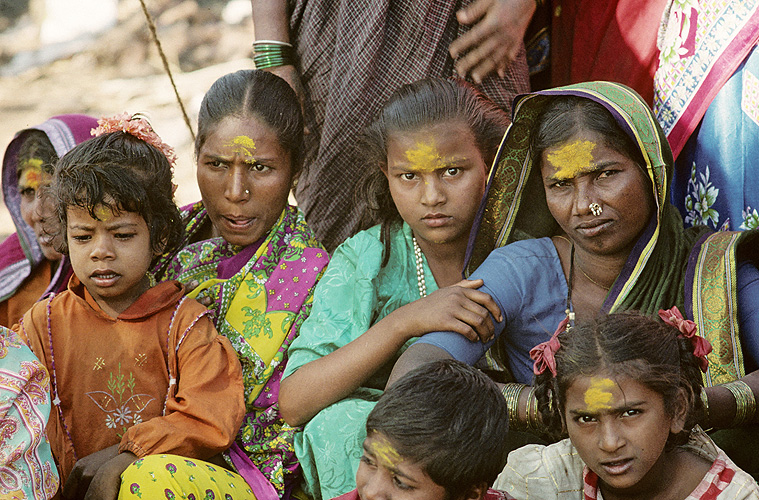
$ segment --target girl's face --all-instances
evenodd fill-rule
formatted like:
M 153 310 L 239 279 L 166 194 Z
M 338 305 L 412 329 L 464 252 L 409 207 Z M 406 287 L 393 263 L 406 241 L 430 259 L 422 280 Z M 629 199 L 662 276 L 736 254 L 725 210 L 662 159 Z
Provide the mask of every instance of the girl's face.
M 415 131 L 390 133 L 387 140 L 387 177 L 392 198 L 403 220 L 408 223 L 417 239 L 425 241 L 429 244 L 441 244 L 466 242 L 487 183 L 487 167 L 471 131 L 466 124 L 460 121 L 449 121 L 431 125 Z
M 282 148 L 274 131 L 257 118 L 231 116 L 222 120 L 210 134 L 198 152 L 197 167 L 197 178 L 203 202 L 213 226 L 215 236 L 220 236 L 233 245 L 246 246 L 260 239 L 271 229 L 286 206 L 292 178 L 290 154 Z
M 121 211 L 114 213 L 108 208 L 101 205 L 94 209 L 98 219 L 91 217 L 88 211 L 80 207 L 71 206 L 67 207 L 67 239 L 70 259 L 73 270 L 76 275 L 102 309 L 112 317 L 116 317 L 133 304 L 140 295 L 149 288 L 149 280 L 146 273 L 154 256 L 151 246 L 149 228 L 141 215 L 134 212 Z
M 30 166 L 23 169 L 19 175 L 18 184 L 20 196 L 20 210 L 22 218 L 34 231 L 42 253 L 47 260 L 56 261 L 61 259 L 62 255 L 54 248 L 53 237 L 48 227 L 49 221 L 55 218 L 55 209 L 50 196 L 45 192 L 53 178 L 36 166 Z
M 605 497 L 612 491 L 622 493 L 644 492 L 651 488 L 661 488 L 672 476 L 672 460 L 667 460 L 664 448 L 669 435 L 683 430 L 685 417 L 683 411 L 676 411 L 674 418 L 665 411 L 663 396 L 630 378 L 610 378 L 603 374 L 591 377 L 579 377 L 566 389 L 565 416 L 569 437 L 585 464 L 600 477 L 599 484 Z
M 583 129 L 566 142 L 545 150 L 541 156 L 541 170 L 548 208 L 556 221 L 575 244 L 587 251 L 595 254 L 627 256 L 651 218 L 654 210 L 654 203 L 651 184 L 640 167 L 628 157 L 607 146 L 600 135 Z M 601 215 L 594 215 L 588 206 L 596 202 L 602 209 Z

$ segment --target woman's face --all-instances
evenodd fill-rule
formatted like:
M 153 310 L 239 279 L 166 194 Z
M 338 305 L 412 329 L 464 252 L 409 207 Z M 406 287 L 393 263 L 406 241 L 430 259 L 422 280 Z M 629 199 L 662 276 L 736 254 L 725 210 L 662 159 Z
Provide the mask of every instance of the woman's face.
M 197 178 L 203 202 L 213 226 L 213 235 L 222 237 L 231 244 L 245 246 L 257 241 L 271 229 L 286 206 L 292 178 L 290 153 L 281 147 L 275 132 L 258 118 L 230 116 L 222 120 L 209 135 L 198 152 L 197 167 Z
M 20 196 L 20 210 L 22 218 L 34 231 L 41 250 L 45 258 L 52 261 L 60 260 L 62 256 L 54 247 L 53 231 L 50 224 L 56 217 L 53 199 L 47 191 L 52 180 L 51 176 L 35 166 L 23 168 L 19 176 L 18 185 Z
M 541 170 L 548 208 L 556 221 L 575 245 L 589 252 L 601 255 L 622 256 L 626 258 L 653 214 L 655 205 L 651 185 L 642 168 L 629 158 L 606 145 L 601 135 L 585 130 L 579 132 L 566 142 L 547 149 L 541 154 Z M 597 204 L 602 210 L 594 215 L 591 204 Z
M 487 167 L 478 148 L 473 134 L 465 123 L 458 121 L 449 121 L 428 126 L 415 131 L 389 134 L 387 142 L 387 169 L 386 174 L 392 198 L 402 218 L 412 229 L 416 238 L 432 244 L 466 242 L 487 182 Z

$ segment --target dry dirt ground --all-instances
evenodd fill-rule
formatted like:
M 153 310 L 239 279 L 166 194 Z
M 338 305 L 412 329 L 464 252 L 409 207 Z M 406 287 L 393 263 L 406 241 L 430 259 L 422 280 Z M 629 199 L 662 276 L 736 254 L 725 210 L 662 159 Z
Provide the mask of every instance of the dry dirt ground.
M 175 147 L 179 158 L 175 175 L 178 186 L 177 203 L 184 204 L 200 199 L 195 179 L 191 135 L 183 119 L 172 88 L 151 38 L 139 0 L 119 0 L 119 17 L 117 25 L 91 40 L 79 43 L 78 51 L 68 56 L 48 63 L 31 63 L 31 67 L 19 69 L 19 54 L 32 61 L 42 59 L 49 50 L 39 46 L 38 28 L 28 15 L 11 22 L 0 18 L 0 145 L 3 151 L 17 131 L 41 122 L 53 115 L 67 113 L 83 113 L 99 116 L 124 112 L 145 112 L 164 141 Z M 253 31 L 249 14 L 233 25 L 222 20 L 221 13 L 227 2 L 222 0 L 146 0 L 147 7 L 154 17 L 159 37 L 173 72 L 177 87 L 195 129 L 198 108 L 205 92 L 218 77 L 239 69 L 253 68 L 249 57 Z M 15 230 L 4 204 L 0 208 L 0 237 Z

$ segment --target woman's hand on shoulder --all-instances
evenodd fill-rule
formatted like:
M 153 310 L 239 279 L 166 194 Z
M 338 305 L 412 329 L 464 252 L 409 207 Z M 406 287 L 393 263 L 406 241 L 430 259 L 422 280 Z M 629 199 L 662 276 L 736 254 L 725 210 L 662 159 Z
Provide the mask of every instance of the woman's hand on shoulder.
M 476 280 L 462 280 L 454 285 L 442 288 L 425 297 L 400 308 L 396 311 L 409 316 L 404 320 L 410 322 L 414 337 L 435 331 L 452 331 L 460 334 L 472 341 L 479 341 L 486 342 L 493 337 L 495 330 L 493 318 L 498 322 L 502 322 L 502 314 L 499 307 L 490 295 L 478 290 L 484 283 L 482 279 Z

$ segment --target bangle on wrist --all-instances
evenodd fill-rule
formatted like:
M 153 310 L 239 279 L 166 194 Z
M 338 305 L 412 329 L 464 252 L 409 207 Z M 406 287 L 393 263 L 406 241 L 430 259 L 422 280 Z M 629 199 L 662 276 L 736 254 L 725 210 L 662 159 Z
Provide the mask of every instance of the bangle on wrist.
M 704 387 L 702 387 L 700 393 L 700 398 L 702 402 L 703 407 L 704 421 L 704 427 L 708 426 L 710 422 L 710 418 L 709 407 L 708 396 Z
M 288 65 L 294 65 L 295 57 L 294 49 L 290 43 L 268 40 L 260 40 L 253 43 L 253 59 L 256 69 L 264 69 Z
M 721 385 L 732 393 L 736 403 L 736 409 L 735 416 L 730 426 L 736 427 L 752 421 L 756 413 L 757 405 L 753 391 L 745 382 L 738 380 Z
M 535 388 L 533 385 L 528 393 L 526 413 L 527 417 L 527 425 L 528 429 L 537 431 L 539 428 L 538 407 L 537 402 L 537 398 L 535 394 Z
M 255 49 L 256 46 L 265 45 L 275 45 L 284 46 L 288 47 L 293 48 L 293 47 L 290 43 L 282 41 L 274 40 L 257 40 L 252 43 L 252 44 Z
M 506 400 L 509 420 L 509 427 L 516 430 L 525 428 L 526 426 L 521 423 L 519 419 L 519 398 L 526 385 L 515 383 L 507 383 L 502 387 L 501 392 Z

